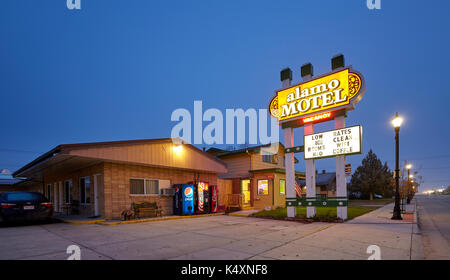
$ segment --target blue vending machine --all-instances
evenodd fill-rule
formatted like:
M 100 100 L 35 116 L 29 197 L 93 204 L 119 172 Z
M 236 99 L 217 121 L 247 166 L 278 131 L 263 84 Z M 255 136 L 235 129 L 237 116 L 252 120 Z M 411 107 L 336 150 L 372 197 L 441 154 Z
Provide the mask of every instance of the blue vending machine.
M 182 206 L 182 214 L 185 215 L 189 215 L 194 214 L 194 186 L 190 184 L 183 184 L 182 187 L 182 198 L 181 202 Z

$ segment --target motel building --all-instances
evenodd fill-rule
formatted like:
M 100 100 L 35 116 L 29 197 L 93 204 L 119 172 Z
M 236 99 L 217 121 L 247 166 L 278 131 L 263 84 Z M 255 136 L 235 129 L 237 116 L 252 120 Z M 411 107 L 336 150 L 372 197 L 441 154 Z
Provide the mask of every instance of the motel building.
M 225 180 L 218 180 L 218 174 L 226 174 L 228 170 L 225 162 L 189 144 L 176 145 L 169 139 L 138 140 L 60 145 L 42 155 L 13 173 L 15 178 L 25 178 L 29 182 L 35 182 L 34 186 L 25 188 L 40 191 L 53 202 L 55 212 L 91 217 L 97 216 L 109 219 L 119 219 L 123 211 L 130 209 L 133 202 L 155 202 L 163 209 L 163 215 L 173 215 L 173 184 L 184 184 L 194 181 L 200 181 L 207 182 L 211 185 L 217 185 L 219 189 L 219 205 L 225 203 Z M 14 190 L 26 190 L 18 186 Z
M 145 202 L 156 203 L 163 211 L 163 215 L 173 215 L 173 185 L 194 182 L 204 182 L 218 186 L 218 210 L 273 209 L 286 206 L 286 184 L 284 158 L 284 147 L 280 142 L 272 146 L 264 145 L 230 151 L 212 148 L 206 152 L 189 144 L 175 145 L 171 138 L 163 139 L 137 140 L 71 144 L 60 145 L 42 155 L 13 173 L 15 180 L 8 182 L 9 186 L 0 191 L 37 191 L 43 193 L 54 205 L 55 212 L 66 215 L 76 215 L 80 217 L 102 217 L 106 219 L 120 219 L 123 211 L 131 209 L 133 203 Z M 305 181 L 304 173 L 296 171 L 296 179 Z
M 286 206 L 286 182 L 284 154 L 284 147 L 280 142 L 273 145 L 266 145 L 256 146 L 230 151 L 214 148 L 210 148 L 207 152 L 223 161 L 227 164 L 228 171 L 217 176 L 224 181 L 228 191 L 227 198 L 227 206 L 230 210 L 261 209 L 273 209 Z M 297 179 L 302 180 L 306 179 L 304 173 L 295 171 L 295 175 Z M 299 162 L 296 158 L 294 162 Z

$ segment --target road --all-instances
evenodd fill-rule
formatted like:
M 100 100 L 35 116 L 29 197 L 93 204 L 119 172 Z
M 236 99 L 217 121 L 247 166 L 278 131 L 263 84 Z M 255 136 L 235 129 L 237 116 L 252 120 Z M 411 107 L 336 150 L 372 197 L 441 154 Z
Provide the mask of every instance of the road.
M 422 236 L 423 251 L 424 253 L 425 259 L 450 259 L 450 195 L 416 195 L 417 200 L 419 223 Z

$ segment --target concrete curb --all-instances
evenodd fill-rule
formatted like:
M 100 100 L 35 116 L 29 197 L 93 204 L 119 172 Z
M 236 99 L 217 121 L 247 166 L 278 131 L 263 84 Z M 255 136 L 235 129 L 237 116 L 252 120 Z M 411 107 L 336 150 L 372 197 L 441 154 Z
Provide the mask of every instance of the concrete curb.
M 153 222 L 169 220 L 187 219 L 196 218 L 206 217 L 213 216 L 218 216 L 226 214 L 224 213 L 216 213 L 214 214 L 193 215 L 191 216 L 169 216 L 157 218 L 140 219 L 136 220 L 122 221 L 111 221 L 109 222 L 105 220 L 97 222 L 96 223 L 96 224 L 110 226 L 124 224 L 131 224 L 140 223 Z
M 422 236 L 420 228 L 420 221 L 418 208 L 417 201 L 416 199 L 413 199 L 414 203 L 414 223 L 412 226 L 411 246 L 410 259 L 413 260 L 421 260 L 425 259 L 425 256 L 423 251 Z
M 64 223 L 75 225 L 79 225 L 96 224 L 107 220 L 104 219 L 101 219 L 85 221 L 77 221 L 69 220 L 61 218 L 55 218 L 55 219 Z
M 249 217 L 252 215 L 250 214 L 236 214 L 231 213 L 227 214 L 228 216 L 243 217 Z

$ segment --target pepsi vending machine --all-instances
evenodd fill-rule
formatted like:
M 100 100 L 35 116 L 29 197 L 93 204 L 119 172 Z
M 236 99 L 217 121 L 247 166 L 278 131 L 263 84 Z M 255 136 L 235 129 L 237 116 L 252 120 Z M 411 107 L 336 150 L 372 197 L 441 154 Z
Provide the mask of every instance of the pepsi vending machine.
M 210 205 L 210 212 L 213 213 L 217 213 L 218 211 L 218 186 L 214 185 L 213 185 L 209 187 Z
M 173 211 L 174 215 L 189 215 L 194 213 L 194 186 L 190 184 L 176 184 L 174 185 L 173 186 L 174 190 Z
M 194 186 L 190 184 L 186 184 L 182 185 L 182 214 L 185 215 L 190 215 L 194 213 Z

